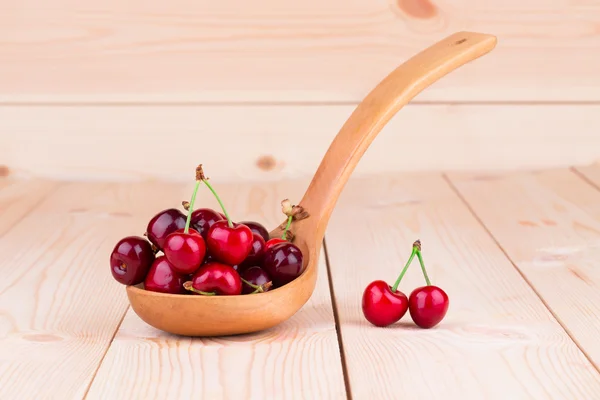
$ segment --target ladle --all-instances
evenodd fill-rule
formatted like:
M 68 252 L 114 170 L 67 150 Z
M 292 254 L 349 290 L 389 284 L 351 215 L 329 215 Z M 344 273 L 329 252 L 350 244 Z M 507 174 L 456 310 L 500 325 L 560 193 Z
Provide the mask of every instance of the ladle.
M 308 218 L 294 221 L 291 227 L 294 237 L 293 241 L 303 252 L 305 270 L 298 278 L 284 286 L 264 293 L 234 296 L 175 295 L 152 292 L 136 286 L 128 286 L 126 290 L 131 305 L 134 311 L 143 321 L 160 330 L 175 334 L 189 336 L 210 336 L 240 334 L 263 330 L 279 324 L 293 316 L 308 300 L 312 294 L 316 283 L 318 261 L 324 235 L 332 211 L 343 188 L 358 162 L 370 144 L 385 125 L 400 109 L 425 88 L 455 69 L 491 51 L 496 46 L 496 38 L 490 35 L 470 32 L 458 32 L 436 43 L 409 59 L 394 70 L 377 85 L 356 108 L 332 142 L 299 204 L 310 214 Z M 280 225 L 271 232 L 272 237 L 281 236 L 282 232 Z

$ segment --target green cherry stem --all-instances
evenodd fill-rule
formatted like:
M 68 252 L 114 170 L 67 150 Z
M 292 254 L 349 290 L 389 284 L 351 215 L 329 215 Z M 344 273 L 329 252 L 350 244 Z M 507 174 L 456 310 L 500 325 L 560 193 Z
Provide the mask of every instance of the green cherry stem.
M 261 293 L 272 286 L 272 282 L 270 281 L 262 285 L 255 285 L 242 278 L 240 278 L 242 282 L 243 282 L 255 290 L 252 294 L 257 293 Z
M 427 273 L 424 263 L 420 249 L 418 249 L 417 251 L 417 255 L 423 274 L 428 287 L 429 285 L 430 287 L 431 283 Z
M 203 295 L 212 296 L 216 295 L 216 293 L 212 292 L 206 292 L 195 289 L 192 285 L 192 282 L 190 281 L 186 281 L 183 285 L 184 289 L 188 290 L 189 291 Z
M 189 229 L 191 221 L 191 218 L 195 201 L 198 189 L 200 185 L 201 180 L 197 180 L 194 189 L 189 206 L 188 211 L 184 233 L 189 233 Z
M 401 281 L 408 269 L 418 251 L 418 248 L 415 241 L 415 245 L 414 243 L 413 246 L 412 252 L 407 262 L 400 275 L 397 279 L 393 287 L 392 288 L 392 293 L 395 293 Z
M 291 225 L 293 218 L 293 216 L 291 215 L 289 216 L 288 217 L 287 224 L 285 228 L 282 236 L 281 239 L 286 240 L 287 240 L 287 232 L 289 229 Z
M 208 188 L 210 190 L 217 200 L 228 222 L 228 225 L 230 228 L 234 226 L 220 198 L 208 181 L 203 172 L 202 165 L 199 165 L 197 169 L 197 179 L 203 181 Z

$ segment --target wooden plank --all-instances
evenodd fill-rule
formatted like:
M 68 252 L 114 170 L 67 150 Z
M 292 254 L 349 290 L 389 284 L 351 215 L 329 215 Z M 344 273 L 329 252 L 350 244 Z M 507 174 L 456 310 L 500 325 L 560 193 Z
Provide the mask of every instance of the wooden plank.
M 41 202 L 58 186 L 56 182 L 35 179 L 33 180 L 21 180 L 5 178 L 0 178 L 0 238 L 32 210 L 37 205 Z
M 417 399 L 448 398 L 473 399 L 573 399 L 594 398 L 600 391 L 600 375 L 577 347 L 505 256 L 444 180 L 438 175 L 421 174 L 401 177 L 396 174 L 367 179 L 356 179 L 349 183 L 337 206 L 328 229 L 326 239 L 345 355 L 353 398 Z M 450 298 L 450 307 L 445 320 L 435 328 L 428 330 L 417 328 L 407 314 L 399 323 L 387 328 L 377 328 L 366 321 L 361 310 L 361 296 L 368 283 L 379 278 L 393 283 L 409 257 L 412 243 L 421 238 L 424 258 L 432 282 L 445 290 Z M 409 270 L 399 287 L 408 295 L 416 287 L 425 284 L 417 260 Z M 501 207 L 490 208 L 501 218 L 509 219 Z
M 86 107 L 0 107 L 0 132 L 8 133 L 0 136 L 0 159 L 9 166 L 15 175 L 21 174 L 55 178 L 116 180 L 150 178 L 188 180 L 190 166 L 201 160 L 212 167 L 213 178 L 220 180 L 264 180 L 308 178 L 312 176 L 331 141 L 353 110 L 355 106 L 270 106 Z M 558 105 L 536 106 L 514 105 L 409 105 L 391 120 L 368 150 L 355 171 L 356 176 L 392 171 L 540 168 L 590 163 L 600 159 L 600 138 L 597 133 L 600 122 L 600 105 Z M 223 156 L 222 150 L 235 155 L 235 160 Z M 406 149 L 428 149 L 424 151 L 410 151 Z
M 180 200 L 182 194 L 181 186 L 150 183 L 109 184 L 92 183 L 64 184 L 3 236 L 1 242 L 0 279 L 0 399 L 52 398 L 69 399 L 82 398 L 90 383 L 127 307 L 127 300 L 123 287 L 115 281 L 109 271 L 108 257 L 115 243 L 123 236 L 144 233 L 146 221 L 157 211 Z
M 456 186 L 521 271 L 578 343 L 598 367 L 600 367 L 600 319 L 600 271 L 597 266 L 597 261 L 600 257 L 600 192 L 569 170 L 561 169 L 532 174 L 514 174 L 494 176 L 452 176 Z
M 110 398 L 145 399 L 149 397 L 176 399 L 202 398 L 207 399 L 281 399 L 285 398 L 330 399 L 346 398 L 341 362 L 329 290 L 326 266 L 322 256 L 319 266 L 319 277 L 314 294 L 305 306 L 287 322 L 269 330 L 253 334 L 216 338 L 188 338 L 169 335 L 148 326 L 130 309 L 110 348 L 89 392 L 88 399 L 105 399 Z M 279 184 L 242 184 L 222 185 L 212 182 L 235 220 L 259 220 L 270 228 L 281 222 L 280 200 L 288 197 L 295 203 L 306 186 L 303 182 Z M 219 207 L 207 190 L 198 196 L 197 203 L 210 207 Z
M 382 78 L 404 60 L 436 41 L 463 29 L 493 33 L 499 37 L 499 46 L 492 54 L 452 74 L 421 95 L 420 99 L 431 101 L 520 101 L 600 100 L 599 57 L 600 37 L 594 33 L 600 18 L 600 5 L 590 1 L 583 2 L 531 0 L 507 4 L 491 0 L 456 2 L 449 0 L 429 2 L 369 0 L 291 1 L 188 1 L 152 2 L 133 0 L 126 5 L 118 0 L 86 1 L 55 0 L 51 2 L 2 0 L 0 18 L 0 102 L 133 101 L 149 102 L 214 101 L 358 101 Z

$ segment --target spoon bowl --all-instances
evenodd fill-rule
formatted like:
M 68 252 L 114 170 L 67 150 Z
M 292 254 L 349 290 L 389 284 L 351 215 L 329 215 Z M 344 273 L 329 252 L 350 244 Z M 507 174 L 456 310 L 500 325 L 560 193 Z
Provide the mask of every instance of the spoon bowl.
M 146 291 L 140 286 L 128 286 L 126 290 L 132 309 L 146 323 L 165 332 L 187 336 L 221 336 L 256 332 L 276 326 L 293 316 L 309 299 L 315 288 L 319 256 L 326 227 L 336 202 L 352 172 L 368 147 L 389 120 L 415 96 L 433 83 L 457 68 L 490 52 L 496 46 L 496 38 L 492 35 L 470 32 L 459 32 L 449 36 L 417 54 L 396 68 L 375 87 L 355 109 L 332 142 L 299 204 L 308 214 L 307 218 L 293 220 L 290 229 L 293 243 L 303 252 L 303 273 L 292 282 L 264 293 L 230 296 L 175 295 Z M 281 237 L 285 222 L 270 231 L 270 237 Z

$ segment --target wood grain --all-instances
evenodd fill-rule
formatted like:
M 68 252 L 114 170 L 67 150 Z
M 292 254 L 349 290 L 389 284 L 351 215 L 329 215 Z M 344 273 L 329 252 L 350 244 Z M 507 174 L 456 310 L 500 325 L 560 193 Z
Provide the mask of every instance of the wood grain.
M 474 399 L 559 399 L 592 398 L 600 391 L 600 375 L 558 323 L 446 182 L 438 175 L 420 174 L 408 176 L 389 174 L 368 179 L 354 179 L 348 185 L 332 217 L 326 240 L 348 372 L 353 398 L 418 399 L 447 398 Z M 431 279 L 450 295 L 450 307 L 446 319 L 433 330 L 417 329 L 407 313 L 402 321 L 388 328 L 377 328 L 367 322 L 361 312 L 361 294 L 369 282 L 380 278 L 393 283 L 410 255 L 411 245 L 417 239 L 422 239 L 424 259 Z M 400 289 L 408 295 L 415 287 L 425 284 L 416 260 L 400 284 Z M 502 207 L 489 208 L 501 219 L 509 219 Z
M 484 177 L 453 176 L 453 182 L 520 270 L 596 365 L 600 368 L 600 319 L 600 272 L 597 261 L 600 257 L 600 192 L 569 170 L 560 169 L 531 174 L 513 174 Z
M 600 100 L 599 58 L 600 38 L 596 33 L 600 17 L 600 5 L 592 1 L 538 0 L 505 3 L 490 0 L 457 2 L 446 0 L 416 1 L 407 0 L 307 1 L 299 2 L 270 0 L 250 3 L 241 0 L 148 2 L 140 0 L 124 3 L 114 0 L 104 2 L 55 0 L 49 3 L 38 0 L 15 1 L 1 0 L 0 5 L 0 102 L 115 102 L 180 102 L 184 101 L 237 102 L 307 101 L 311 102 L 348 101 L 357 102 L 384 76 L 404 60 L 423 48 L 452 33 L 464 29 L 491 33 L 499 36 L 500 46 L 495 55 L 452 76 L 422 94 L 419 99 L 429 101 L 525 101 Z
M 135 180 L 146 178 L 188 180 L 189 172 L 200 160 L 210 167 L 213 180 L 273 180 L 312 177 L 331 141 L 355 108 L 351 105 L 329 106 L 254 106 L 102 107 L 0 107 L 0 143 L 0 162 L 8 165 L 15 176 L 29 175 L 66 179 Z M 366 175 L 389 171 L 541 168 L 587 164 L 600 160 L 600 140 L 597 133 L 600 122 L 600 105 L 409 105 L 388 123 L 362 158 L 353 175 Z M 222 149 L 236 156 L 233 161 L 213 149 Z
M 3 236 L 0 242 L 0 252 L 3 256 L 0 262 L 0 389 L 0 399 L 15 399 L 45 398 L 75 399 L 83 397 L 127 307 L 124 288 L 114 280 L 109 272 L 108 257 L 116 241 L 123 236 L 143 234 L 147 220 L 164 206 L 180 199 L 181 192 L 174 192 L 170 185 L 153 183 L 133 184 L 85 183 L 63 184 L 43 202 Z
M 186 399 L 195 398 L 218 399 L 288 399 L 292 398 L 339 399 L 346 397 L 338 344 L 328 285 L 327 268 L 321 254 L 316 290 L 308 303 L 293 317 L 281 325 L 259 333 L 208 339 L 179 337 L 161 332 L 145 324 L 130 310 L 116 336 L 89 392 L 88 399 L 124 398 L 131 399 Z M 288 196 L 294 203 L 307 184 L 302 182 L 221 185 L 213 181 L 213 185 L 223 200 L 232 218 L 236 220 L 256 220 L 268 226 L 274 226 L 281 221 L 280 201 Z M 218 207 L 208 191 L 201 191 L 197 199 L 198 206 Z
M 0 178 L 0 238 L 31 211 L 35 207 L 41 202 L 43 202 L 48 195 L 60 185 L 55 182 L 44 180 L 20 180 L 5 178 Z

